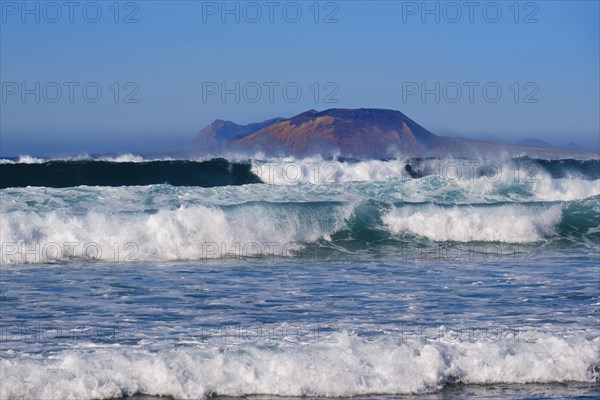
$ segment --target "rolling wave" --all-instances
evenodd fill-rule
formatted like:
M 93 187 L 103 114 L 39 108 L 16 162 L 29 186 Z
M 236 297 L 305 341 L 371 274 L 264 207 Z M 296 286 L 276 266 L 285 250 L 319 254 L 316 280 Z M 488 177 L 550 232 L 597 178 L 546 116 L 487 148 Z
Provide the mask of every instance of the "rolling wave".
M 516 159 L 493 164 L 475 160 L 297 160 L 289 159 L 236 162 L 219 159 L 200 161 L 167 160 L 141 161 L 127 157 L 119 161 L 95 160 L 63 161 L 33 160 L 0 164 L 1 191 L 0 230 L 3 263 L 68 262 L 87 259 L 108 262 L 202 260 L 234 255 L 291 257 L 306 249 L 321 246 L 346 253 L 361 251 L 396 251 L 398 247 L 437 243 L 543 243 L 561 246 L 596 248 L 600 240 L 600 160 L 544 160 Z
M 62 209 L 47 212 L 17 211 L 3 212 L 1 216 L 2 258 L 7 263 L 33 263 L 77 261 L 88 256 L 92 259 L 109 262 L 128 261 L 153 261 L 202 260 L 238 255 L 249 257 L 279 256 L 292 258 L 299 251 L 311 245 L 321 245 L 353 251 L 361 247 L 377 248 L 382 241 L 395 247 L 405 244 L 414 245 L 425 242 L 453 242 L 462 243 L 483 242 L 508 243 L 559 242 L 567 239 L 569 246 L 600 243 L 598 197 L 570 203 L 552 203 L 453 205 L 421 204 L 367 200 L 355 203 L 329 202 L 276 203 L 263 201 L 221 206 L 183 206 L 173 209 L 149 209 L 141 211 L 104 212 L 87 210 L 76 213 Z M 128 247 L 130 258 L 117 258 L 115 247 Z M 66 243 L 76 243 L 78 248 L 69 248 Z M 363 244 L 354 248 L 353 240 Z
M 591 382 L 597 381 L 599 361 L 598 338 L 588 339 L 580 336 L 565 338 L 542 333 L 531 341 L 512 338 L 470 341 L 423 341 L 383 338 L 368 341 L 342 331 L 321 341 L 300 346 L 284 345 L 268 346 L 260 345 L 207 347 L 181 347 L 154 352 L 138 349 L 102 349 L 84 352 L 63 351 L 50 357 L 28 356 L 0 360 L 1 392 L 2 399 L 32 398 L 59 399 L 95 398 L 99 399 L 118 398 L 140 394 L 171 397 L 177 399 L 197 399 L 218 395 L 238 397 L 252 395 L 340 397 L 344 396 L 425 393 L 437 391 L 450 384 L 460 383 L 469 384 Z
M 180 160 L 176 161 L 150 161 L 146 162 L 118 161 L 51 161 L 41 162 L 7 163 L 0 164 L 0 188 L 36 186 L 45 187 L 71 187 L 84 185 L 93 186 L 122 186 L 164 184 L 179 186 L 191 186 L 208 187 L 259 183 L 260 181 L 250 170 L 250 164 L 229 162 L 223 158 L 197 162 Z
M 263 182 L 278 185 L 292 185 L 302 183 L 324 183 L 366 181 L 383 181 L 391 179 L 415 179 L 434 176 L 453 183 L 483 181 L 491 183 L 503 182 L 522 183 L 535 183 L 544 179 L 561 179 L 576 178 L 589 181 L 600 179 L 600 160 L 595 159 L 587 160 L 562 159 L 558 160 L 550 160 L 523 158 L 493 160 L 475 159 L 400 159 L 378 160 L 333 160 L 284 158 L 272 160 L 252 160 L 252 171 L 260 177 Z
M 420 207 L 404 207 L 396 208 L 383 217 L 384 222 L 394 233 L 411 233 L 435 241 L 474 242 L 480 241 L 491 242 L 525 243 L 539 241 L 555 233 L 555 228 L 562 216 L 561 206 L 555 205 L 548 207 L 541 207 L 521 205 L 505 205 L 489 207 L 443 207 L 428 205 Z
M 506 160 L 448 159 L 335 160 L 282 158 L 273 160 L 247 160 L 229 161 L 222 159 L 189 160 L 147 159 L 136 155 L 125 155 L 91 158 L 86 155 L 69 159 L 44 159 L 28 156 L 0 160 L 0 188 L 36 186 L 50 187 L 97 186 L 125 186 L 159 184 L 164 183 L 177 186 L 195 186 L 206 187 L 255 183 L 265 183 L 279 185 L 292 185 L 301 183 L 322 184 L 368 181 L 384 181 L 392 179 L 415 179 L 432 176 L 436 176 L 447 182 L 522 183 L 534 184 L 554 180 L 578 179 L 588 181 L 600 181 L 600 160 L 549 160 L 522 158 Z

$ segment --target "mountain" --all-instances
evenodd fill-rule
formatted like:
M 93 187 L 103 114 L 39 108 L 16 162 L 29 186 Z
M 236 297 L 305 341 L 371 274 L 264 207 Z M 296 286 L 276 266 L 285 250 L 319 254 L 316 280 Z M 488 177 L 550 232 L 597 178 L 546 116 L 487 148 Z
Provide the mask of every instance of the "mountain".
M 233 122 L 219 119 L 216 120 L 198 133 L 194 142 L 193 146 L 197 148 L 211 148 L 225 142 L 237 139 L 259 131 L 273 124 L 282 120 L 284 118 L 276 118 L 258 123 L 253 123 L 246 125 L 239 125 Z
M 277 118 L 262 122 L 246 125 L 239 125 L 229 121 L 217 120 L 197 134 L 194 144 L 195 149 L 224 149 L 240 151 L 249 150 L 281 155 L 287 154 L 300 155 L 318 154 L 330 156 L 337 154 L 363 158 L 392 156 L 397 154 L 416 155 L 426 153 L 444 141 L 398 111 L 375 109 L 329 109 L 321 112 L 310 110 L 288 119 Z
M 575 153 L 577 150 L 567 150 L 541 146 L 545 142 L 527 138 L 518 145 L 508 145 L 468 139 L 447 137 L 435 135 L 400 112 L 393 110 L 360 108 L 362 109 L 330 109 L 323 111 L 310 110 L 287 119 L 277 118 L 258 123 L 246 125 L 239 125 L 229 121 L 217 120 L 198 133 L 194 145 L 195 151 L 209 153 L 245 152 L 252 153 L 259 152 L 273 156 L 304 156 L 319 155 L 323 157 L 340 156 L 358 158 L 419 157 L 444 157 L 449 156 L 460 157 L 491 156 L 500 154 L 554 156 L 558 151 Z
M 396 154 L 415 155 L 426 153 L 438 144 L 438 137 L 425 129 L 398 111 L 371 109 L 350 110 L 346 109 L 332 109 L 321 112 L 311 110 L 286 120 L 282 120 L 259 131 L 237 140 L 240 145 L 265 151 L 303 155 L 314 154 L 331 155 L 338 154 L 360 158 L 385 157 Z

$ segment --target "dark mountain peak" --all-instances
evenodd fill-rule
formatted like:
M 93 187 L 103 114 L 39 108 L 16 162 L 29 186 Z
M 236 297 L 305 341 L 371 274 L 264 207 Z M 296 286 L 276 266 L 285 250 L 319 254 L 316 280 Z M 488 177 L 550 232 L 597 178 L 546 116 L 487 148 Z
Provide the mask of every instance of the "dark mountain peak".
M 246 125 L 240 125 L 231 121 L 219 119 L 216 120 L 198 133 L 194 142 L 193 146 L 197 148 L 209 149 L 229 141 L 239 139 L 258 131 L 279 121 L 283 118 L 275 118 L 258 123 L 253 123 Z
M 322 116 L 329 116 L 342 119 L 361 121 L 380 121 L 378 122 L 387 121 L 412 121 L 405 115 L 399 111 L 395 110 L 372 108 L 344 109 L 333 108 L 331 109 L 325 110 L 316 114 L 317 117 Z
M 289 119 L 290 123 L 293 125 L 299 125 L 307 121 L 310 121 L 315 119 L 319 116 L 319 112 L 313 109 L 307 111 L 297 115 Z
M 314 110 L 310 110 L 293 117 L 289 119 L 293 125 L 298 125 L 307 121 L 311 121 L 325 117 L 330 117 L 331 123 L 335 120 L 342 121 L 351 121 L 359 123 L 372 123 L 383 124 L 381 123 L 395 124 L 398 126 L 403 122 L 418 125 L 411 120 L 399 111 L 393 110 L 368 108 L 350 109 L 343 109 L 333 108 L 319 112 Z
M 215 125 L 220 126 L 229 125 L 238 126 L 240 125 L 228 120 L 217 119 L 210 125 Z
M 396 117 L 406 117 L 399 111 L 395 110 L 372 108 L 344 109 L 333 108 L 332 109 L 328 109 L 318 113 L 322 115 L 329 115 L 338 117 L 342 117 L 356 119 L 374 118 L 381 119 L 388 119 Z
M 216 132 L 218 137 L 218 132 L 216 131 L 231 130 L 236 130 L 238 129 L 242 126 L 231 121 L 219 119 L 217 119 L 210 125 L 209 126 L 210 130 Z

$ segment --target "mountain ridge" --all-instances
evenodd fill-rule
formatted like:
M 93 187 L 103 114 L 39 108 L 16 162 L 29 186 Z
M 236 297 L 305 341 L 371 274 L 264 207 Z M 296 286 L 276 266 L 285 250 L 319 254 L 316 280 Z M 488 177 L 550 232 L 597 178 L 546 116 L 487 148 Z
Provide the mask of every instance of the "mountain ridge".
M 288 118 L 274 118 L 261 122 L 242 125 L 218 119 L 198 133 L 193 145 L 194 151 L 223 153 L 232 152 L 262 153 L 272 156 L 312 156 L 333 157 L 338 156 L 358 158 L 421 157 L 467 157 L 508 153 L 518 154 L 531 153 L 543 156 L 552 155 L 557 152 L 581 152 L 581 150 L 554 147 L 542 146 L 511 145 L 472 139 L 439 136 L 431 132 L 397 110 L 370 108 L 347 109 L 339 108 L 333 108 L 322 111 L 309 110 Z

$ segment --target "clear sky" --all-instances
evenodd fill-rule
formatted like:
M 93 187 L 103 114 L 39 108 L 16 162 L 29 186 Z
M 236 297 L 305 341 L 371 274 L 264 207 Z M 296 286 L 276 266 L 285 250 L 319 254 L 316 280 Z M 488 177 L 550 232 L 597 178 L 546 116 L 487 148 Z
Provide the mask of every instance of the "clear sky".
M 1 156 L 153 151 L 184 148 L 192 141 L 196 132 L 218 118 L 245 124 L 278 116 L 288 117 L 310 109 L 375 107 L 398 109 L 435 134 L 482 138 L 510 142 L 533 136 L 557 145 L 573 141 L 588 147 L 598 147 L 600 127 L 599 1 L 478 2 L 346 1 L 305 1 L 209 2 L 179 1 L 92 1 L 54 2 L 27 2 L 1 1 L 0 56 L 1 89 L 0 148 Z

